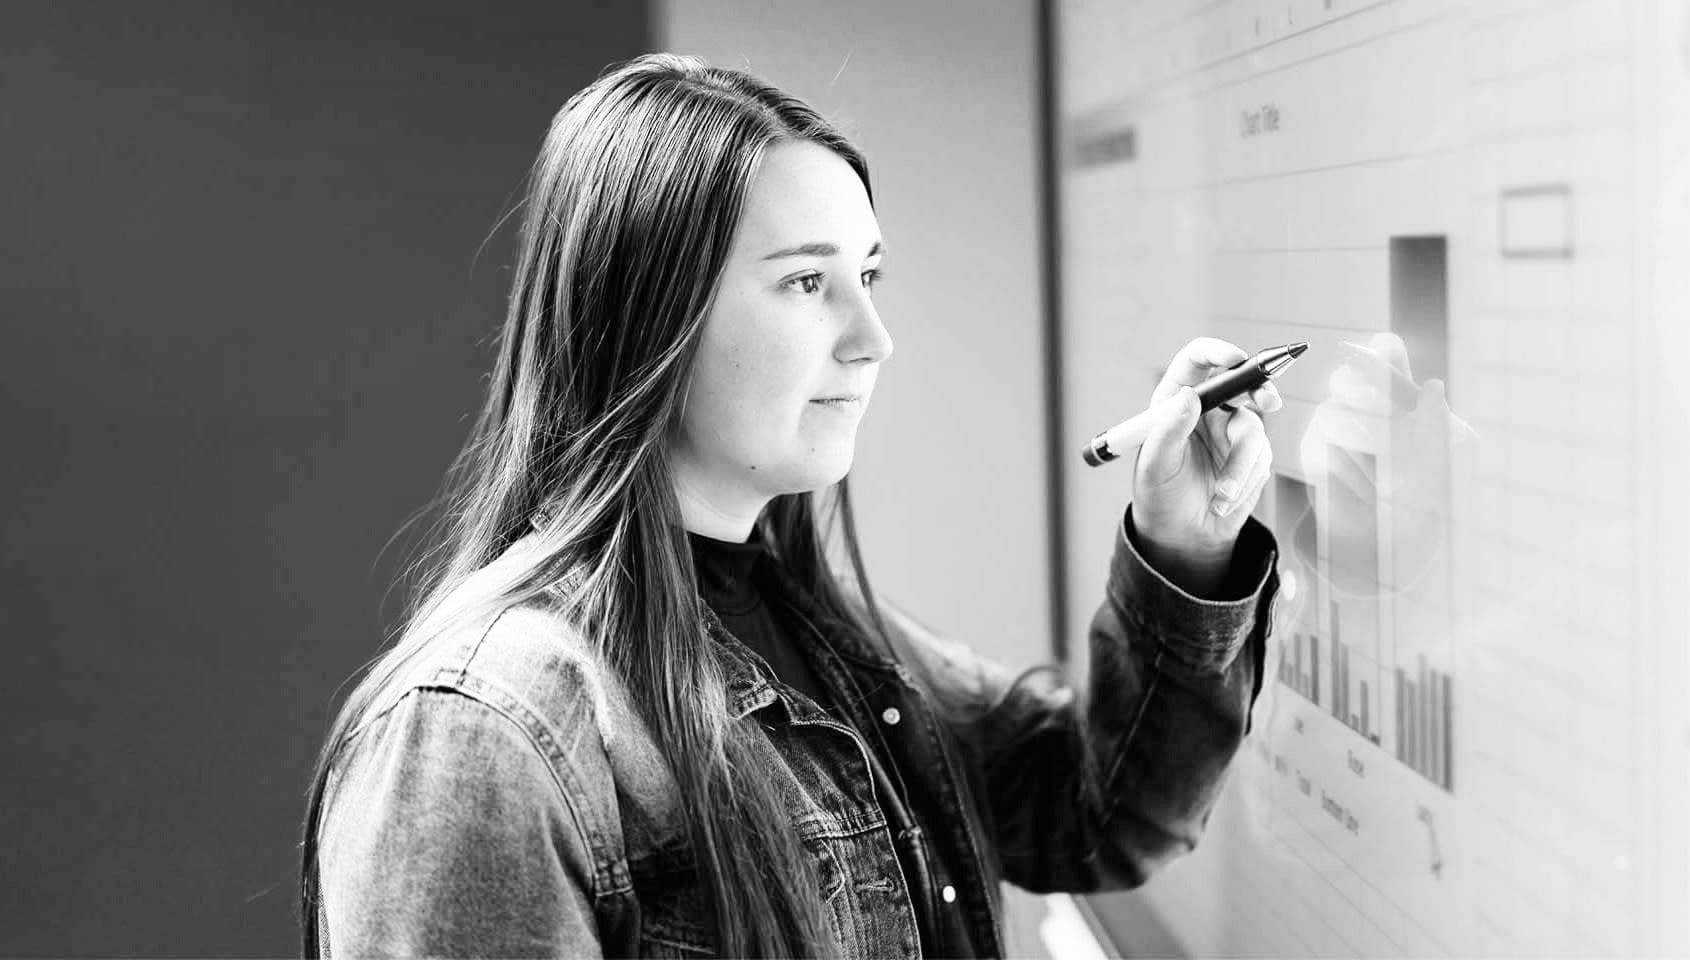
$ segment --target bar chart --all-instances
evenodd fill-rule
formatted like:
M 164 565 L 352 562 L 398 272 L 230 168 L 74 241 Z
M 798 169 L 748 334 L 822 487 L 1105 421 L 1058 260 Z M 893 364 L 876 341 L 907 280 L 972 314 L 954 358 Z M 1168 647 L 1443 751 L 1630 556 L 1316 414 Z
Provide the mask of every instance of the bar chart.
M 1307 340 L 1312 350 L 1280 384 L 1286 407 L 1265 419 L 1276 472 L 1254 513 L 1278 538 L 1280 586 L 1253 730 L 1203 847 L 1142 893 L 1190 956 L 1684 956 L 1684 817 L 1690 761 L 1681 602 L 1686 568 L 1681 470 L 1659 467 L 1685 450 L 1676 384 L 1687 353 L 1682 264 L 1690 244 L 1684 175 L 1690 150 L 1690 8 L 1678 1 L 1527 0 L 1491 5 L 1442 0 L 1298 0 L 1180 4 L 1076 0 L 1062 7 L 1064 400 L 1069 434 L 1084 436 L 1119 410 L 1123 393 L 1154 388 L 1154 372 L 1133 383 L 1133 358 L 1170 356 L 1194 336 L 1218 336 L 1247 348 Z M 1118 483 L 1072 468 L 1071 571 L 1104 555 L 1120 509 Z M 1071 617 L 1085 617 L 1102 579 L 1074 584 Z M 1480 438 L 1462 446 L 1457 419 Z

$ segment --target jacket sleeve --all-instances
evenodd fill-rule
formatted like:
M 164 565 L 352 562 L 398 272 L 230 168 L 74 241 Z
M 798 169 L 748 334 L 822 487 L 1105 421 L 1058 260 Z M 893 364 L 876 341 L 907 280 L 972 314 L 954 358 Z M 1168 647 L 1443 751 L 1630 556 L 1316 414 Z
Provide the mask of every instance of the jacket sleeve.
M 318 856 L 327 952 L 334 956 L 599 956 L 600 949 L 593 909 L 591 856 L 551 766 L 522 728 L 487 704 L 459 692 L 417 688 L 357 736 L 325 813 Z
M 1085 892 L 1138 886 L 1157 868 L 1196 847 L 1222 785 L 1226 771 L 1250 727 L 1250 710 L 1260 689 L 1272 598 L 1278 585 L 1273 534 L 1252 517 L 1241 531 L 1219 600 L 1190 596 L 1149 566 L 1135 544 L 1129 507 L 1118 530 L 1105 596 L 1089 626 L 1090 667 L 1084 696 L 1078 696 L 1061 666 L 1038 667 L 1017 677 L 955 644 L 933 638 L 904 638 L 944 667 L 928 671 L 934 682 L 952 684 L 948 699 L 982 707 L 974 719 L 950 721 L 1006 879 L 1031 891 Z

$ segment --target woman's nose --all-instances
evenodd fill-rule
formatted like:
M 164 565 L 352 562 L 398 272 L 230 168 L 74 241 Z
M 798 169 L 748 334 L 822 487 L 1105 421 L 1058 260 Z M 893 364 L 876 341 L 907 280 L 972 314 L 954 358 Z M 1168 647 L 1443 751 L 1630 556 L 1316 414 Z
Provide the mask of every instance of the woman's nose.
M 850 305 L 851 315 L 836 355 L 843 362 L 865 360 L 880 362 L 890 357 L 895 345 L 880 317 L 867 289 L 855 297 Z

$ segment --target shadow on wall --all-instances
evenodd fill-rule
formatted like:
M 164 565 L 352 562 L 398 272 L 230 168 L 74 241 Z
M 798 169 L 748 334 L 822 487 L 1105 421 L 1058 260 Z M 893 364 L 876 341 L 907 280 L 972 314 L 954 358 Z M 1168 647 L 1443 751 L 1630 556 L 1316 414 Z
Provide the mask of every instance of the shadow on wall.
M 290 954 L 296 951 L 297 847 L 303 793 L 337 685 L 376 651 L 403 598 L 383 594 L 405 557 L 404 539 L 382 550 L 406 519 L 429 500 L 468 428 L 505 294 L 514 221 L 503 222 L 554 111 L 607 64 L 644 51 L 651 33 L 644 4 L 574 8 L 534 1 L 491 17 L 458 5 L 416 3 L 234 13 L 220 6 L 82 10 L 71 4 L 6 4 L 0 22 L 0 320 L 7 349 L 0 351 L 0 498 L 7 504 L 0 595 L 11 649 L 0 794 L 7 868 L 0 872 L 0 950 L 26 954 Z

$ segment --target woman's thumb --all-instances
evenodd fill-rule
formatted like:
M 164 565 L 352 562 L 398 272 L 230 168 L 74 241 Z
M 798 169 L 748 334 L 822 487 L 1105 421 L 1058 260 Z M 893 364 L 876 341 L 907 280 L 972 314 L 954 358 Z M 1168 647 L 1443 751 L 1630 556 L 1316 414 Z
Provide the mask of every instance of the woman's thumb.
M 1198 420 L 1201 410 L 1195 391 L 1189 386 L 1182 386 L 1177 393 L 1156 405 L 1157 417 L 1140 451 L 1139 464 L 1140 475 L 1152 486 L 1168 482 L 1184 465 L 1187 441 Z

